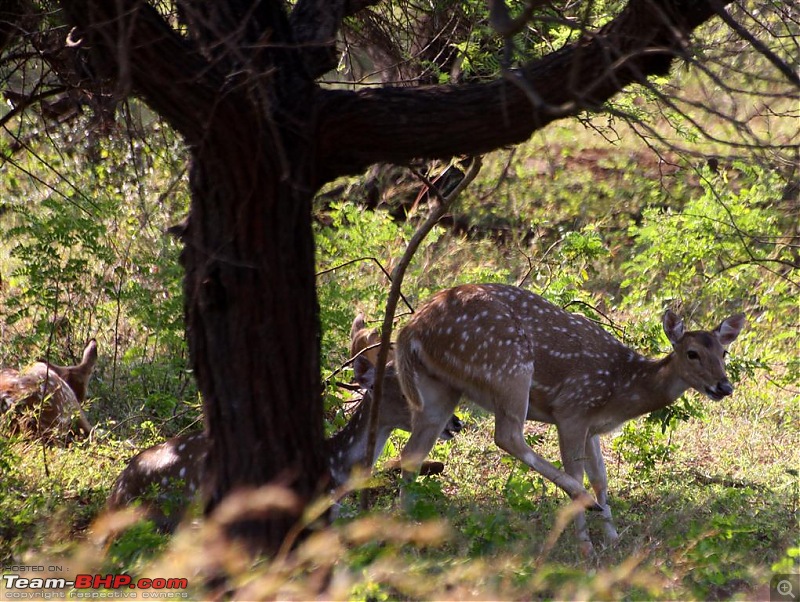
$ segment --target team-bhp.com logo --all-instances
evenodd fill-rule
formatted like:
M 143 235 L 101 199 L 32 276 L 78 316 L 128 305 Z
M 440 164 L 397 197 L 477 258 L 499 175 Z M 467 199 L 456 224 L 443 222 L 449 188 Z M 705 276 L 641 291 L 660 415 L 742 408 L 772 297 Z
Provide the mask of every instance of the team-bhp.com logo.
M 188 580 L 184 578 L 141 578 L 135 579 L 125 574 L 77 574 L 74 579 L 47 577 L 30 577 L 17 574 L 3 574 L 2 581 L 5 599 L 73 599 L 128 598 L 179 599 L 188 598 L 188 593 L 184 591 L 188 588 Z

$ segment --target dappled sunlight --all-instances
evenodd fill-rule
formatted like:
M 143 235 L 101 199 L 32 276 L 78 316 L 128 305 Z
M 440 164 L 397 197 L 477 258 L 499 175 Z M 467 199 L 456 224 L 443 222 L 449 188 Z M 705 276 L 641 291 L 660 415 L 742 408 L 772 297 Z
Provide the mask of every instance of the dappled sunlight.
M 89 437 L 52 443 L 10 430 L 0 433 L 0 558 L 5 576 L 43 578 L 42 594 L 160 594 L 196 600 L 769 600 L 772 576 L 799 572 L 800 367 L 797 336 L 800 260 L 798 237 L 797 83 L 788 72 L 800 34 L 786 2 L 728 3 L 726 15 L 711 17 L 711 3 L 664 0 L 663 6 L 695 7 L 670 24 L 656 22 L 657 45 L 618 13 L 656 19 L 643 3 L 529 3 L 538 13 L 509 36 L 498 34 L 498 7 L 520 12 L 524 2 L 382 3 L 274 3 L 275 25 L 217 23 L 203 3 L 138 3 L 127 36 L 90 34 L 46 3 L 24 3 L 26 21 L 0 30 L 0 165 L 0 369 L 18 385 L 16 369 L 44 359 L 76 366 L 96 338 L 98 356 L 89 390 L 69 398 L 74 415 L 87 414 Z M 399 467 L 415 419 L 400 384 L 395 345 L 383 381 L 377 381 L 377 346 L 392 283 L 402 284 L 392 331 L 417 323 L 415 350 L 438 333 L 412 383 L 431 382 L 435 368 L 469 352 L 462 375 L 441 375 L 444 389 L 483 369 L 483 381 L 470 390 L 495 409 L 515 390 L 518 414 L 559 423 L 579 441 L 582 427 L 603 413 L 602 391 L 624 392 L 642 372 L 619 375 L 608 351 L 612 337 L 628 348 L 619 357 L 663 358 L 678 348 L 685 332 L 722 325 L 724 344 L 713 330 L 681 356 L 715 379 L 673 382 L 671 392 L 693 384 L 719 402 L 690 391 L 654 413 L 617 425 L 661 389 L 619 396 L 620 415 L 596 421 L 607 474 L 610 513 L 586 511 L 587 532 L 575 533 L 583 507 L 554 485 L 569 467 L 598 456 L 597 446 L 562 457 L 556 426 L 527 420 L 520 440 L 553 465 L 549 480 L 497 446 L 494 416 L 467 402 L 434 414 L 422 438 L 439 437 L 415 481 Z M 502 302 L 419 325 L 422 303 L 443 289 L 490 282 Z M 159 69 L 187 67 L 170 53 L 143 69 L 141 54 L 171 39 L 177 54 L 191 46 L 203 67 L 186 79 L 147 80 Z M 58 382 L 42 362 L 23 388 L 37 420 Z M 404 280 L 394 271 L 429 211 L 443 214 L 408 265 Z M 319 37 L 290 29 L 317 10 L 348 17 Z M 502 304 L 533 301 L 548 310 L 527 332 Z M 369 419 L 376 383 L 383 392 L 375 436 L 379 454 L 369 458 Z M 93 8 L 73 18 L 126 8 L 127 1 L 87 0 Z M 579 40 L 585 49 L 611 44 L 573 64 L 559 63 Z M 466 112 L 457 97 L 493 91 L 490 102 Z M 13 385 L 0 398 L 0 428 L 10 423 Z M 595 464 L 594 483 L 582 483 L 593 499 L 603 498 L 603 479 Z M 134 35 L 150 18 L 164 26 L 153 39 Z M 595 80 L 580 67 L 605 58 Z M 249 19 L 273 18 L 271 10 L 246 12 Z M 459 152 L 497 148 L 476 160 Z M 443 187 L 470 182 L 451 199 Z M 91 50 L 113 63 L 99 70 Z M 385 30 L 380 49 L 368 37 Z M 203 94 L 175 95 L 193 85 Z M 511 378 L 523 365 L 529 380 Z

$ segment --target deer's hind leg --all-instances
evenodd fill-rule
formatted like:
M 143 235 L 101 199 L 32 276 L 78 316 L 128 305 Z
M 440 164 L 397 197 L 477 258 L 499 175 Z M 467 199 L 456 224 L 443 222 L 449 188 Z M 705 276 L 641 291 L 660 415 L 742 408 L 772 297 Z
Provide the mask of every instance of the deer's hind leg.
M 594 500 L 583 486 L 581 481 L 559 469 L 532 449 L 525 441 L 523 429 L 526 420 L 530 393 L 530 375 L 520 375 L 503 383 L 503 389 L 492 392 L 493 400 L 486 400 L 485 407 L 492 407 L 495 414 L 495 442 L 497 446 L 521 461 L 565 491 L 574 500 L 578 500 L 587 507 L 595 506 Z
M 451 418 L 460 398 L 460 392 L 454 388 L 429 375 L 418 373 L 416 383 L 421 403 L 421 408 L 412 408 L 412 424 L 411 435 L 409 439 L 401 453 L 401 465 L 404 481 L 413 480 L 419 472 L 420 467 Z
M 596 495 L 598 504 L 602 507 L 601 518 L 606 544 L 613 544 L 618 538 L 618 534 L 613 523 L 610 507 L 607 496 L 607 474 L 600 445 L 599 435 L 593 435 L 586 440 L 586 458 L 585 468 L 588 479 Z

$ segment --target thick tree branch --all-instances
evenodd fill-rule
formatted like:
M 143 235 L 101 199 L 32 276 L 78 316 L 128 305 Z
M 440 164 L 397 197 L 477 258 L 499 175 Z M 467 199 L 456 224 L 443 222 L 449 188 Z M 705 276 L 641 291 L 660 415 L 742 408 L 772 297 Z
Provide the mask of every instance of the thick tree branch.
M 581 40 L 509 74 L 505 79 L 486 84 L 471 84 L 412 89 L 402 88 L 375 88 L 355 92 L 323 91 L 319 119 L 319 158 L 326 171 L 320 174 L 323 180 L 340 174 L 357 173 L 375 162 L 405 163 L 413 158 L 481 154 L 505 145 L 522 142 L 538 129 L 556 119 L 576 114 L 583 110 L 598 110 L 608 99 L 633 82 L 643 82 L 648 75 L 666 74 L 673 59 L 683 52 L 689 33 L 716 14 L 710 2 L 683 0 L 631 0 L 623 12 L 594 35 L 585 35 Z
M 75 36 L 79 41 L 79 46 L 89 50 L 93 57 L 93 66 L 117 84 L 117 96 L 124 97 L 131 91 L 143 97 L 150 106 L 163 117 L 192 144 L 200 143 L 204 133 L 203 126 L 207 124 L 217 105 L 224 82 L 223 77 L 200 56 L 188 42 L 179 36 L 158 12 L 151 5 L 135 0 L 63 0 L 62 5 L 69 21 L 80 29 Z
M 237 74 L 237 80 L 247 76 L 256 84 L 266 74 L 270 74 L 277 67 L 289 74 L 302 73 L 300 56 L 298 50 L 301 45 L 295 38 L 291 29 L 286 4 L 283 0 L 227 0 L 223 2 L 209 2 L 205 0 L 181 0 L 178 5 L 182 19 L 186 24 L 190 38 L 196 42 L 203 56 L 227 74 Z
M 342 25 L 343 19 L 379 2 L 381 0 L 298 0 L 294 6 L 290 16 L 290 22 L 296 42 L 301 51 L 308 75 L 313 79 L 319 78 L 336 67 L 338 60 L 336 52 L 336 37 Z
M 300 47 L 306 69 L 310 77 L 314 80 L 335 67 L 337 62 L 335 40 L 348 6 L 347 0 L 298 0 L 294 7 L 290 16 L 290 22 L 296 41 Z

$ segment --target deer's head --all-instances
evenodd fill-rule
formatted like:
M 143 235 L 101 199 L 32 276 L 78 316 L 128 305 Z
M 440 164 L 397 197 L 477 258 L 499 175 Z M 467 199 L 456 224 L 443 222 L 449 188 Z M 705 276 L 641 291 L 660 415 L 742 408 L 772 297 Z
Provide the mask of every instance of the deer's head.
M 677 372 L 690 387 L 716 401 L 720 400 L 733 392 L 733 387 L 727 377 L 725 367 L 726 348 L 736 339 L 746 322 L 744 314 L 740 313 L 727 318 L 714 331 L 686 331 L 683 320 L 668 309 L 663 318 L 664 330 L 673 346 L 673 360 L 676 364 Z

